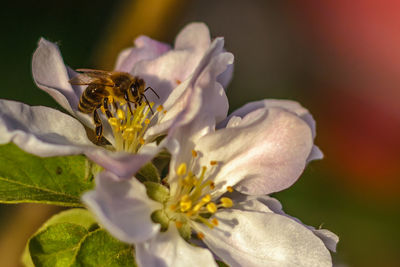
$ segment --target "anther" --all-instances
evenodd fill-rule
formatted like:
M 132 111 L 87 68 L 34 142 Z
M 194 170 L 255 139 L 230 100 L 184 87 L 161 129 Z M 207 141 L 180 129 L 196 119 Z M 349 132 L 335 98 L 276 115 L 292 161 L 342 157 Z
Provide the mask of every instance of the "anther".
M 217 211 L 217 207 L 215 203 L 211 202 L 209 203 L 208 203 L 206 207 L 209 212 L 211 213 L 215 213 Z
M 195 157 L 197 157 L 198 153 L 194 150 L 190 151 L 192 152 L 192 156 Z
M 144 145 L 145 143 L 145 139 L 141 138 L 140 139 L 139 141 L 141 145 Z
M 149 123 L 150 125 L 150 120 L 149 119 L 145 119 L 144 123 L 148 125 Z
M 218 226 L 219 222 L 217 218 L 213 218 L 211 222 L 213 223 L 211 224 L 215 224 L 213 225 Z
M 181 163 L 177 169 L 177 175 L 182 176 L 186 174 L 187 168 L 186 163 Z
M 229 208 L 233 206 L 233 202 L 230 198 L 224 197 L 223 197 L 219 200 L 221 201 L 221 205 L 225 208 Z
M 218 164 L 218 162 L 216 161 L 210 161 L 210 165 L 212 165 L 213 166 Z
M 215 189 L 215 183 L 213 182 L 211 182 L 210 185 L 209 185 L 211 190 Z
M 179 221 L 175 221 L 175 224 L 178 229 L 182 227 L 183 225 L 183 223 Z
M 156 110 L 159 112 L 161 112 L 163 110 L 163 106 L 161 105 L 159 105 Z
M 117 112 L 117 116 L 120 120 L 124 120 L 125 118 L 125 113 L 120 109 L 118 109 Z
M 203 240 L 205 236 L 203 233 L 199 232 L 198 231 L 197 236 L 200 240 Z
M 229 186 L 226 187 L 226 188 L 228 192 L 232 193 L 233 191 L 233 187 Z

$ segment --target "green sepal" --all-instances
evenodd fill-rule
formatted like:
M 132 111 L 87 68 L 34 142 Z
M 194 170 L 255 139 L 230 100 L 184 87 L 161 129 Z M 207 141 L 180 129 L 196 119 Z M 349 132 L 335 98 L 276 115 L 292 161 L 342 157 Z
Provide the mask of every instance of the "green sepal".
M 144 182 L 152 182 L 159 183 L 161 179 L 158 171 L 156 167 L 150 162 L 145 165 L 137 172 L 135 176 L 139 181 Z
M 27 153 L 23 151 L 14 144 L 10 143 L 5 145 L 0 145 L 0 203 L 42 203 L 73 207 L 82 206 L 80 198 L 83 192 L 93 188 L 92 175 L 88 168 L 88 161 L 83 155 L 73 156 L 42 158 Z
M 169 189 L 162 185 L 163 184 L 152 182 L 146 182 L 142 183 L 145 185 L 147 191 L 147 195 L 152 199 L 158 202 L 163 203 L 164 203 L 169 199 L 170 195 Z
M 163 232 L 168 230 L 168 228 L 170 220 L 165 213 L 164 210 L 156 210 L 151 214 L 151 218 L 153 222 L 158 223 L 161 225 L 161 231 Z

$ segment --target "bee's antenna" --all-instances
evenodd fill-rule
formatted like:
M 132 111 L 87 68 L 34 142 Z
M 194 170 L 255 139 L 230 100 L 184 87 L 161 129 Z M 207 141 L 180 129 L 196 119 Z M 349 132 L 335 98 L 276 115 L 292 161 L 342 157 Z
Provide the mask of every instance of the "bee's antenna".
M 145 98 L 146 103 L 149 107 L 153 115 L 154 113 L 148 100 L 144 94 L 143 93 L 143 97 Z
M 158 98 L 159 99 L 160 98 L 158 94 L 152 89 L 154 88 L 148 87 L 143 91 L 146 92 L 149 88 Z M 147 99 L 146 98 L 146 100 L 147 100 Z

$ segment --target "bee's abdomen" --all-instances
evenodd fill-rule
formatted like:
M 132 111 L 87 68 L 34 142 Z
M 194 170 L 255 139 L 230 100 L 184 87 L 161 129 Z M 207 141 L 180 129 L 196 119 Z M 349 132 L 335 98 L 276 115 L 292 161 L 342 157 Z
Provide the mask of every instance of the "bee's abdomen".
M 96 84 L 90 84 L 85 90 L 81 96 L 79 101 L 78 110 L 84 113 L 91 113 L 95 110 L 100 107 L 104 98 L 105 97 L 109 95 L 108 91 L 106 90 L 105 90 L 104 86 L 100 86 Z

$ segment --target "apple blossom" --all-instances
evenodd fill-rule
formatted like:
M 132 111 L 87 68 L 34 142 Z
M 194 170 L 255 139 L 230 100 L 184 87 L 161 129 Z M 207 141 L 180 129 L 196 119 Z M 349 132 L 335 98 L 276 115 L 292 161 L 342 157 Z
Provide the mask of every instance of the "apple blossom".
M 72 117 L 55 110 L 44 107 L 32 107 L 12 101 L 0 100 L 0 145 L 12 141 L 27 152 L 43 157 L 69 155 L 82 153 L 99 165 L 121 177 L 129 177 L 159 152 L 162 147 L 156 143 L 156 137 L 164 135 L 171 126 L 189 122 L 199 109 L 198 105 L 191 105 L 191 111 L 187 112 L 188 99 L 195 87 L 207 94 L 214 95 L 217 106 L 213 115 L 216 121 L 220 121 L 226 117 L 228 106 L 226 96 L 220 82 L 226 84 L 231 78 L 230 66 L 233 62 L 233 55 L 223 51 L 223 38 L 216 38 L 211 42 L 207 26 L 201 23 L 192 23 L 185 27 L 177 36 L 174 48 L 144 36 L 138 37 L 135 41 L 135 47 L 124 50 L 118 58 L 115 70 L 127 72 L 142 79 L 157 92 L 159 98 L 150 94 L 146 96 L 153 106 L 154 114 L 151 113 L 146 103 L 139 105 L 131 114 L 122 102 L 119 109 L 112 109 L 113 115 L 108 121 L 102 113 L 101 118 L 104 128 L 103 136 L 108 140 L 102 146 L 92 143 L 87 136 L 85 129 L 94 129 L 92 116 L 78 112 L 78 103 L 85 86 L 73 85 L 68 81 L 78 74 L 64 64 L 58 46 L 42 38 L 33 56 L 32 66 L 33 76 L 37 86 L 52 96 Z M 185 116 L 179 115 L 185 111 Z
M 292 101 L 265 100 L 248 104 L 235 112 L 215 128 L 216 122 L 207 106 L 203 105 L 192 121 L 170 129 L 167 147 L 171 155 L 169 173 L 159 184 L 152 182 L 140 183 L 134 176 L 131 180 L 115 181 L 111 172 L 100 173 L 96 179 L 96 189 L 85 194 L 82 199 L 97 216 L 101 224 L 112 234 L 121 240 L 135 245 L 136 260 L 140 266 L 216 266 L 214 255 L 231 266 L 332 266 L 332 261 L 328 249 L 335 250 L 337 236 L 326 230 L 315 230 L 284 214 L 279 203 L 266 195 L 285 189 L 294 183 L 310 159 L 318 158 L 322 155 L 312 142 L 315 135 L 314 121 L 306 109 Z

